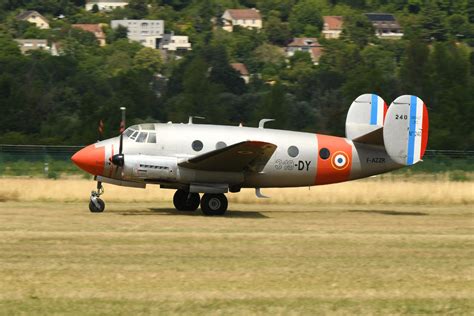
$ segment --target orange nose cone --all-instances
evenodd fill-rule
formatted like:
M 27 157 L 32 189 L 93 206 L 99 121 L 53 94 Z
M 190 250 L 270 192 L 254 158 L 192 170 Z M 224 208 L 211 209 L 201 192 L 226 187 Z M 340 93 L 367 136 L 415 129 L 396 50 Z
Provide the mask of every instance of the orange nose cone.
M 105 153 L 105 148 L 103 147 L 96 148 L 95 145 L 89 145 L 76 153 L 70 158 L 78 167 L 91 174 L 96 175 L 102 175 L 104 171 Z

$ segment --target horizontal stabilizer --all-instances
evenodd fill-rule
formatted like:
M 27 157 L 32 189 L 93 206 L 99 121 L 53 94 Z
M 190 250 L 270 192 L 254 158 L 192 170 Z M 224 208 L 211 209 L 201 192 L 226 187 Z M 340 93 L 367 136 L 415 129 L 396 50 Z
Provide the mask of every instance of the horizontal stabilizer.
M 179 166 L 196 170 L 230 172 L 239 172 L 246 171 L 261 172 L 278 146 L 270 143 L 258 141 L 244 141 L 224 148 L 215 150 L 189 159 L 178 164 Z
M 422 100 L 415 96 L 405 95 L 397 98 L 390 106 L 386 115 L 385 124 L 383 131 L 384 144 L 387 152 L 393 161 L 403 165 L 411 165 L 416 163 L 422 159 L 427 145 L 428 137 L 428 125 L 429 127 L 428 115 L 426 106 Z
M 383 127 L 378 129 L 361 136 L 354 139 L 353 140 L 354 142 L 367 144 L 384 146 L 383 133 Z
M 352 103 L 347 115 L 346 122 L 346 137 L 354 141 L 358 141 L 366 143 L 373 140 L 378 143 L 382 142 L 381 138 L 373 137 L 379 135 L 379 133 L 372 134 L 376 131 L 382 129 L 384 124 L 384 119 L 387 107 L 385 101 L 377 95 L 373 94 L 365 94 L 360 96 Z M 372 135 L 368 137 L 364 137 L 369 134 Z

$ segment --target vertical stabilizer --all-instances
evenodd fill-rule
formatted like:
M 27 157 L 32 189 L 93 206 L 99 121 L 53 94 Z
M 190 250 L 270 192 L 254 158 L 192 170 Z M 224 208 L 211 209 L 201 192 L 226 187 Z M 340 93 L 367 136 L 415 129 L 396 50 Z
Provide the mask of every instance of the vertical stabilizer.
M 387 108 L 385 101 L 382 98 L 375 94 L 365 94 L 360 96 L 352 103 L 347 115 L 346 122 L 346 137 L 352 140 L 365 142 L 370 138 L 374 138 L 368 136 L 375 134 L 373 133 L 382 128 L 384 124 L 384 119 Z
M 387 152 L 391 158 L 396 162 L 403 165 L 412 165 L 421 160 L 426 149 L 428 138 L 428 128 L 429 124 L 427 108 L 423 101 L 418 97 L 409 95 L 405 95 L 397 98 L 390 106 L 386 115 L 383 133 L 384 144 Z

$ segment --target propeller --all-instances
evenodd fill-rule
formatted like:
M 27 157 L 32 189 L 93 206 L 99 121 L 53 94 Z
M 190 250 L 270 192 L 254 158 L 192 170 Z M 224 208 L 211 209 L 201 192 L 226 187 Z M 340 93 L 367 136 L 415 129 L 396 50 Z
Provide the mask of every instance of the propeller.
M 125 130 L 125 116 L 126 108 L 124 107 L 119 108 L 122 112 L 122 119 L 120 125 L 120 136 L 119 149 L 119 153 L 112 156 L 111 158 L 111 162 L 115 165 L 119 167 L 123 167 L 124 163 L 123 146 L 123 134 Z

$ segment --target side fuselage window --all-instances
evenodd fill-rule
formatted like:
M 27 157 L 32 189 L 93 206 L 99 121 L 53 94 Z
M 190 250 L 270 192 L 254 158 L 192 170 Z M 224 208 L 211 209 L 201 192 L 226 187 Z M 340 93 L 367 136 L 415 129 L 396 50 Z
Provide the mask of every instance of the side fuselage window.
M 156 133 L 149 133 L 149 137 L 148 138 L 147 143 L 156 143 Z

